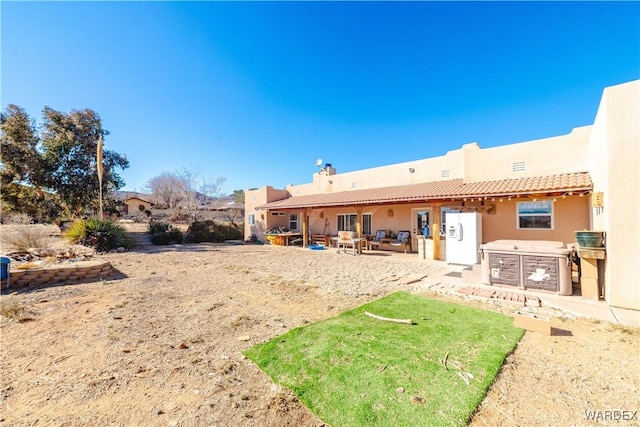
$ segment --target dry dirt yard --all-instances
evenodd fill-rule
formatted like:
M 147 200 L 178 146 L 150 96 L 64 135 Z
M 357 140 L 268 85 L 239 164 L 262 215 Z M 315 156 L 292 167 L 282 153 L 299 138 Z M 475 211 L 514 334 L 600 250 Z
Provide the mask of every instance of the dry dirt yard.
M 300 326 L 319 321 L 399 289 L 512 315 L 517 306 L 463 298 L 460 294 L 433 292 L 433 284 L 458 280 L 447 276 L 447 265 L 419 261 L 416 256 L 344 255 L 331 250 L 317 251 L 270 246 L 197 244 L 142 248 L 126 253 L 104 255 L 117 272 L 104 281 L 28 290 L 0 297 L 3 306 L 17 302 L 28 306 L 32 320 L 23 322 L 5 317 L 0 318 L 0 425 L 15 426 L 109 426 L 324 426 L 290 392 L 277 386 L 249 360 L 240 351 Z M 637 329 L 585 319 L 562 317 L 562 313 L 546 310 L 553 316 L 554 336 L 527 332 L 509 359 L 472 420 L 471 426 L 499 426 L 640 425 L 639 419 L 623 421 L 587 421 L 586 411 L 638 411 L 640 391 L 640 336 Z M 427 277 L 412 284 L 380 279 L 409 273 Z

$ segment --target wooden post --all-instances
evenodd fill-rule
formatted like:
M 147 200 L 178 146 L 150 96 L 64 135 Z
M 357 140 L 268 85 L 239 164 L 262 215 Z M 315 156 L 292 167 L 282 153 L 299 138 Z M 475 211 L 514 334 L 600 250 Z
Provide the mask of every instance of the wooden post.
M 309 228 L 309 224 L 308 211 L 304 211 L 300 214 L 303 216 L 303 237 L 302 235 L 303 241 L 303 246 L 304 248 L 308 247 L 309 231 L 308 233 Z
M 102 220 L 103 218 L 103 192 L 102 188 L 103 176 L 103 141 L 102 136 L 100 136 L 97 145 L 96 161 L 97 171 L 99 186 L 99 219 Z
M 437 223 L 433 223 L 432 228 L 433 250 L 433 259 L 436 260 L 440 260 L 440 231 L 439 224 Z
M 604 248 L 600 249 L 585 249 L 579 248 L 578 252 L 581 262 L 581 274 L 580 281 L 582 298 L 598 301 L 600 297 L 599 282 L 598 260 L 606 258 Z

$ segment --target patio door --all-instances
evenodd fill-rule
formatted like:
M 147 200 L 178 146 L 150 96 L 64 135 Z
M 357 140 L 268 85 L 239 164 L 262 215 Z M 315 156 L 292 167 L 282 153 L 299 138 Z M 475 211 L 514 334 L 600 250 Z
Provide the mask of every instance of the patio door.
M 425 226 L 429 231 L 429 235 L 431 235 L 431 231 L 432 208 L 428 207 L 423 207 L 419 208 L 412 208 L 412 249 L 417 252 L 418 245 L 417 238 L 419 235 L 423 235 Z

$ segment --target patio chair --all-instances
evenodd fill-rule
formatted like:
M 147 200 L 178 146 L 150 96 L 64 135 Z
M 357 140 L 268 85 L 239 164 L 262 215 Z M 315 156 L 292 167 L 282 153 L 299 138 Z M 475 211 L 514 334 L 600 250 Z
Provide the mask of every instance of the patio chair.
M 387 230 L 378 230 L 375 235 L 373 239 L 368 242 L 369 249 L 375 249 L 373 248 L 379 249 L 380 245 L 382 242 L 382 240 L 387 238 Z
M 356 255 L 358 252 L 358 245 L 360 245 L 360 239 L 355 239 L 355 233 L 351 231 L 338 231 L 337 247 L 337 251 L 339 254 L 341 246 L 345 254 L 348 246 L 353 250 L 353 254 Z
M 410 232 L 408 231 L 399 231 L 396 240 L 392 241 L 391 244 L 393 246 L 402 246 L 404 250 L 405 253 L 407 253 L 407 248 L 410 252 L 411 250 L 411 239 Z

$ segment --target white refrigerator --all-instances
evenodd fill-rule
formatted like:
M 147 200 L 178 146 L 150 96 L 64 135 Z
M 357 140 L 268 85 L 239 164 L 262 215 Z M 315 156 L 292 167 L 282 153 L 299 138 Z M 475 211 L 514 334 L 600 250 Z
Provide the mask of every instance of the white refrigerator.
M 482 215 L 479 213 L 472 212 L 470 213 L 446 213 L 446 262 L 453 264 L 473 265 L 479 263 L 480 259 L 479 254 L 479 248 L 482 242 Z

